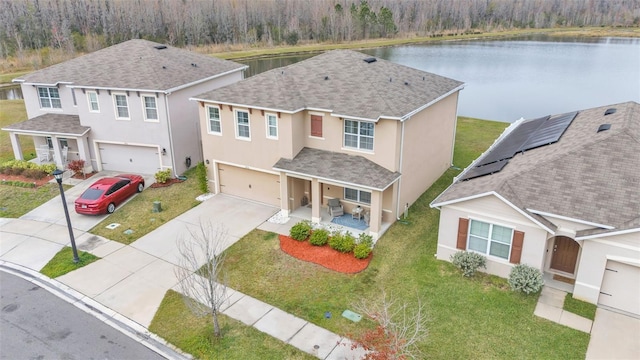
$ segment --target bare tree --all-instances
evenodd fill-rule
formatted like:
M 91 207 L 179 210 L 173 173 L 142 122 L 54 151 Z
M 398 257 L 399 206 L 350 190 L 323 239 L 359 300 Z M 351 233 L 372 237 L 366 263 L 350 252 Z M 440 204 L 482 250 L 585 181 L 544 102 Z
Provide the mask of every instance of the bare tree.
M 225 257 L 223 250 L 228 236 L 226 229 L 222 226 L 200 221 L 199 227 L 193 230 L 189 229 L 190 237 L 183 237 L 178 240 L 179 262 L 174 272 L 179 282 L 180 291 L 184 296 L 185 304 L 198 316 L 211 316 L 214 327 L 214 334 L 217 338 L 222 336 L 219 324 L 218 316 L 222 307 L 228 299 L 226 282 L 222 269 Z

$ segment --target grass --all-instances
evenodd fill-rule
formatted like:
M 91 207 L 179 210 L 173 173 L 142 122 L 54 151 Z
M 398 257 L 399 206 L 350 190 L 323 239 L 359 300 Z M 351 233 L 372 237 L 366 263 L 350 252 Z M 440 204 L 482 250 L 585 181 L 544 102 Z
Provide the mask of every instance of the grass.
M 597 307 L 596 305 L 572 298 L 574 294 L 570 293 L 566 295 L 564 302 L 563 309 L 567 311 L 575 314 L 589 319 L 594 320 Z
M 91 229 L 91 233 L 125 244 L 129 244 L 152 231 L 175 217 L 200 204 L 195 198 L 201 194 L 198 186 L 194 167 L 185 173 L 187 180 L 181 183 L 174 184 L 168 187 L 156 188 L 148 188 L 138 194 L 123 206 L 118 209 L 111 215 Z M 154 201 L 161 201 L 162 212 L 152 213 Z M 105 228 L 112 223 L 118 223 L 122 225 L 114 230 Z M 128 235 L 123 232 L 129 229 L 134 231 Z
M 60 195 L 58 185 L 49 183 L 35 189 L 31 188 L 24 188 L 5 185 L 0 185 L 0 218 L 17 218 L 25 214 L 53 198 Z M 62 186 L 66 189 L 71 188 L 67 185 Z
M 0 84 L 11 84 L 13 79 L 17 78 L 21 76 L 30 72 L 31 71 L 18 71 L 16 72 L 7 73 L 3 74 L 0 74 Z
M 55 278 L 87 265 L 95 261 L 101 259 L 90 253 L 79 251 L 78 256 L 80 261 L 77 263 L 73 263 L 73 250 L 69 247 L 65 247 L 57 253 L 57 254 L 39 271 L 50 278 Z
M 26 109 L 24 104 L 24 100 L 2 100 L 0 103 L 0 128 L 23 121 L 27 119 Z M 9 160 L 14 159 L 14 156 L 8 131 L 0 131 L 0 164 Z M 35 157 L 35 149 L 32 137 L 28 136 L 19 136 L 20 142 L 25 160 L 31 159 Z
M 219 319 L 223 337 L 217 340 L 213 335 L 213 326 L 210 317 L 196 317 L 185 304 L 180 293 L 170 290 L 166 294 L 149 328 L 152 332 L 157 334 L 186 352 L 201 360 L 214 359 L 237 360 L 290 359 L 315 359 L 315 358 L 295 348 L 240 322 L 223 315 Z

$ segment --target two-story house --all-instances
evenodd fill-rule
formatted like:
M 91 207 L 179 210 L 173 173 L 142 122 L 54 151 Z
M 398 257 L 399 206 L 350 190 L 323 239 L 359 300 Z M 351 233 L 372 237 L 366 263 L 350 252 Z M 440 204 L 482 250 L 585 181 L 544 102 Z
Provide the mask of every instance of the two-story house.
M 340 199 L 346 212 L 359 205 L 370 213 L 369 233 L 377 237 L 451 165 L 456 125 L 458 95 L 463 86 L 461 82 L 348 50 L 334 50 L 298 63 L 263 73 L 226 87 L 204 93 L 193 98 L 199 102 L 203 151 L 213 191 L 231 194 L 280 207 L 286 215 L 302 206 L 311 206 L 311 221 L 320 222 L 321 212 L 329 199 Z
M 24 159 L 18 136 L 28 136 L 33 138 L 40 161 L 55 161 L 59 168 L 64 168 L 66 161 L 81 159 L 85 161 L 86 171 L 110 170 L 149 174 L 168 168 L 173 169 L 174 174 L 180 174 L 192 164 L 202 161 L 197 105 L 187 99 L 191 96 L 242 80 L 247 66 L 149 41 L 136 39 L 124 42 L 23 76 L 13 81 L 21 84 L 28 120 L 8 126 L 1 130 L 9 131 L 15 159 Z

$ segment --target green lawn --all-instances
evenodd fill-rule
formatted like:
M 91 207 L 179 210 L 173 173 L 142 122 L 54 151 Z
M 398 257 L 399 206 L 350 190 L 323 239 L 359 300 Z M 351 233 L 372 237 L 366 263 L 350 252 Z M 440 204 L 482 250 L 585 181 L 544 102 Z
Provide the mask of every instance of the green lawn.
M 71 247 L 66 247 L 66 246 L 56 254 L 40 271 L 43 274 L 51 278 L 56 278 L 100 259 L 100 258 L 88 252 L 78 251 L 79 263 L 73 263 L 73 252 Z
M 0 128 L 19 122 L 23 121 L 27 119 L 26 110 L 23 100 L 2 100 L 0 103 Z M 0 164 L 14 158 L 11 142 L 10 140 L 9 133 L 5 131 L 0 131 Z M 35 157 L 35 149 L 32 137 L 28 136 L 19 136 L 24 158 L 27 160 L 31 159 Z
M 60 194 L 58 185 L 49 183 L 36 189 L 19 187 L 4 185 L 0 185 L 0 217 L 11 218 L 17 218 L 25 214 Z M 66 190 L 71 186 L 62 185 Z
M 589 319 L 594 320 L 597 307 L 596 305 L 572 298 L 574 294 L 570 293 L 566 295 L 563 307 L 564 310 Z

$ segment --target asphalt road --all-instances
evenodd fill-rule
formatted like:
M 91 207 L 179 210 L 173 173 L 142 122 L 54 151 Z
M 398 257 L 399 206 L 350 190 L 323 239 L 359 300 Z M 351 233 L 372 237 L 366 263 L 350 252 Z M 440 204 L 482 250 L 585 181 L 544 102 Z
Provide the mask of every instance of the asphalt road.
M 80 359 L 165 359 L 163 357 L 108 325 L 34 284 L 13 275 L 0 271 L 0 359 L 63 359 L 67 360 Z

